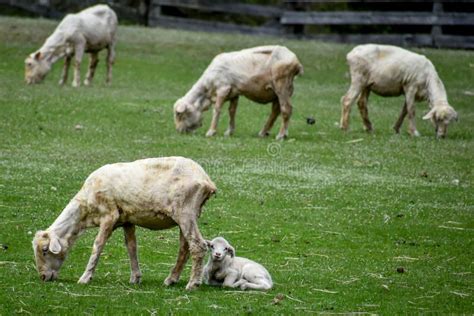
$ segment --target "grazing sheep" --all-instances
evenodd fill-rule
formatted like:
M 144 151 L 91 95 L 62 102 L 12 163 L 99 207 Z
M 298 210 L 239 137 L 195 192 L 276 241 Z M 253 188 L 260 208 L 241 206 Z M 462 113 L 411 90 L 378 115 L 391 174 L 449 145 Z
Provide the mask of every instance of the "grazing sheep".
M 200 78 L 188 92 L 185 96 L 176 101 L 174 105 L 174 116 L 177 132 L 191 132 L 202 125 L 202 113 L 210 108 L 211 103 L 215 102 L 211 125 L 205 136 L 212 136 L 216 134 L 219 117 L 224 103 L 230 99 L 229 111 L 230 121 L 225 136 L 231 136 L 235 129 L 235 117 L 239 96 L 242 95 L 253 101 L 264 104 L 272 101 L 272 111 L 265 125 L 258 135 L 263 137 L 268 135 L 277 117 L 281 113 L 283 122 L 276 139 L 287 138 L 289 121 L 292 111 L 291 98 L 293 91 L 293 81 L 295 76 L 303 73 L 303 68 L 295 54 L 285 47 L 279 46 L 262 46 L 234 52 L 223 53 L 216 56 Z
M 33 240 L 33 246 L 36 262 L 36 266 L 42 280 L 47 281 L 56 279 L 60 268 L 74 242 L 85 229 L 99 226 L 99 232 L 94 243 L 92 253 L 84 273 L 77 282 L 87 284 L 91 279 L 106 241 L 117 227 L 124 227 L 125 240 L 131 263 L 131 283 L 140 283 L 141 273 L 138 265 L 135 225 L 154 230 L 166 229 L 177 225 L 180 229 L 180 246 L 177 261 L 164 283 L 170 285 L 177 282 L 190 253 L 193 261 L 191 276 L 186 288 L 190 290 L 200 285 L 202 280 L 203 261 L 206 253 L 206 243 L 198 228 L 197 222 L 206 201 L 216 191 L 216 187 L 200 165 L 193 161 L 182 157 L 165 157 L 139 160 L 132 162 L 105 165 L 92 173 L 86 180 L 81 189 L 47 230 L 37 232 Z
M 90 53 L 90 62 L 89 67 L 84 84 L 90 86 L 98 63 L 98 54 L 102 49 L 106 48 L 108 52 L 107 59 L 107 73 L 106 82 L 110 84 L 112 77 L 112 68 L 115 58 L 116 32 L 118 23 L 116 13 L 106 5 L 95 5 L 76 14 L 69 14 L 62 20 L 53 33 L 47 39 L 41 48 L 25 59 L 25 80 L 28 84 L 41 83 L 51 68 L 52 64 L 61 58 L 65 57 L 65 61 L 64 66 L 59 84 L 61 85 L 67 82 L 68 72 L 72 57 L 74 56 L 74 79 L 72 83 L 73 88 L 80 86 L 80 66 L 84 52 Z
M 211 252 L 208 262 L 204 268 L 204 280 L 207 284 L 223 286 L 235 288 L 240 287 L 240 289 L 268 290 L 272 288 L 273 284 L 270 274 L 263 266 L 251 260 L 240 257 L 236 257 L 234 248 L 222 237 L 217 237 L 210 241 L 206 241 Z
M 382 96 L 394 96 L 405 95 L 405 102 L 398 119 L 394 126 L 394 131 L 398 133 L 405 117 L 408 113 L 409 124 L 408 131 L 412 136 L 419 136 L 415 123 L 415 101 L 427 100 L 431 109 L 422 119 L 431 119 L 434 125 L 437 137 L 445 137 L 447 130 L 447 126 L 453 119 L 457 120 L 458 116 L 456 112 L 449 104 L 444 86 L 433 65 L 426 57 L 395 46 L 369 44 L 357 46 L 347 54 L 347 60 L 349 65 L 351 78 L 351 86 L 342 99 L 342 112 L 340 124 L 341 129 L 347 130 L 349 125 L 349 118 L 351 105 L 357 98 L 360 113 L 363 119 L 363 123 L 367 131 L 372 131 L 372 125 L 368 116 L 367 104 L 370 91 Z

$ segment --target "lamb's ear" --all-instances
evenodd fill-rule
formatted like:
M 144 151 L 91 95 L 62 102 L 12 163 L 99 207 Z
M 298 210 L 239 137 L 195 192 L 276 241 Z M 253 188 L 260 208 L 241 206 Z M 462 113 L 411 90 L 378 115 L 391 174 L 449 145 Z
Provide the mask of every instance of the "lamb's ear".
M 178 100 L 175 105 L 174 109 L 176 114 L 179 114 L 177 115 L 184 113 L 186 110 L 186 103 L 179 100 Z
M 428 120 L 433 118 L 435 111 L 434 109 L 431 109 L 428 113 L 424 115 L 422 119 L 424 120 Z
M 228 247 L 228 252 L 232 258 L 235 257 L 235 249 L 231 246 Z
M 209 250 L 211 247 L 211 241 L 209 240 L 205 240 L 206 244 Z
M 39 60 L 41 59 L 41 52 L 37 52 L 36 54 L 35 52 L 34 59 Z
M 59 254 L 61 251 L 61 245 L 59 241 L 59 239 L 57 235 L 53 233 L 51 233 L 50 236 L 49 250 L 54 254 Z

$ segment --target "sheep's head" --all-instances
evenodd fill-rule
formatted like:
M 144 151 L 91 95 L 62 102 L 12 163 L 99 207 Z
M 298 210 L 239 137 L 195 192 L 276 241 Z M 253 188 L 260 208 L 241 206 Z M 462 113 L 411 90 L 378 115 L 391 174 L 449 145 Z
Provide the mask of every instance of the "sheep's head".
M 34 84 L 42 82 L 51 68 L 51 63 L 45 59 L 41 52 L 36 52 L 27 57 L 25 61 L 25 80 L 27 84 Z
M 57 279 L 59 270 L 66 256 L 64 249 L 57 235 L 49 231 L 38 231 L 33 240 L 33 247 L 36 263 L 36 267 L 41 279 L 44 281 L 51 281 Z
M 202 122 L 203 118 L 202 115 L 202 111 L 195 106 L 180 98 L 174 105 L 174 117 L 176 130 L 181 133 L 187 133 L 193 131 L 202 126 Z
M 207 240 L 206 242 L 210 251 L 211 251 L 211 257 L 213 261 L 222 261 L 228 254 L 232 259 L 235 255 L 235 250 L 224 238 L 220 237 L 216 237 L 211 241 Z
M 436 136 L 439 138 L 445 138 L 447 131 L 447 127 L 452 120 L 458 120 L 458 114 L 451 106 L 447 104 L 442 104 L 444 105 L 435 106 L 422 118 L 425 120 L 431 120 L 431 121 L 435 127 Z

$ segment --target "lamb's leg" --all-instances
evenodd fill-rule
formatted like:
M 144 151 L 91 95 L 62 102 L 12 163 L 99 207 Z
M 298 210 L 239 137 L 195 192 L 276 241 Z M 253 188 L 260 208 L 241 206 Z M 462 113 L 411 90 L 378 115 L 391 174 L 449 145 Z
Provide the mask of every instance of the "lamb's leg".
M 82 39 L 75 44 L 74 65 L 74 78 L 72 84 L 73 87 L 79 87 L 80 85 L 80 67 L 84 52 L 85 48 L 85 43 L 86 45 L 85 39 Z
M 207 137 L 211 137 L 215 135 L 217 131 L 217 127 L 223 104 L 225 101 L 225 99 L 228 94 L 230 90 L 230 87 L 226 87 L 219 89 L 217 92 L 216 101 L 213 110 L 213 115 L 210 127 L 206 134 Z
M 190 218 L 191 214 L 197 214 L 197 212 L 190 212 L 190 213 L 186 213 L 187 217 L 183 220 L 179 222 L 179 226 L 183 235 L 189 246 L 189 250 L 192 260 L 192 266 L 190 279 L 186 287 L 187 290 L 191 290 L 196 288 L 202 283 L 203 265 L 204 258 L 207 250 L 207 245 L 200 232 L 198 228 L 197 222 L 197 218 Z
M 407 111 L 409 123 L 408 129 L 409 135 L 417 137 L 421 134 L 417 131 L 415 121 L 415 91 L 412 89 L 405 92 L 405 102 L 407 107 Z
M 273 126 L 273 125 L 277 118 L 280 113 L 280 105 L 277 98 L 277 100 L 273 101 L 272 106 L 272 111 L 269 116 L 268 119 L 263 128 L 259 133 L 260 138 L 261 137 L 265 137 L 269 135 L 269 131 Z
M 90 54 L 90 59 L 88 71 L 86 75 L 86 78 L 84 82 L 84 85 L 89 86 L 92 82 L 95 72 L 97 65 L 99 61 L 98 56 L 98 52 L 95 52 Z
M 107 69 L 106 82 L 107 84 L 111 84 L 112 78 L 112 67 L 115 61 L 115 42 L 112 42 L 107 48 Z
M 232 136 L 235 130 L 235 118 L 238 102 L 238 97 L 236 97 L 230 100 L 229 111 L 229 126 L 227 130 L 224 135 L 227 136 Z
M 407 114 L 407 106 L 406 102 L 405 102 L 399 115 L 399 117 L 397 121 L 396 122 L 393 127 L 396 133 L 398 134 L 400 131 L 400 129 L 405 117 Z
M 131 273 L 130 280 L 130 284 L 137 284 L 141 282 L 141 272 L 139 266 L 138 258 L 137 253 L 137 247 L 135 231 L 135 225 L 126 225 L 123 227 L 124 231 L 125 241 L 130 260 Z
M 241 284 L 240 287 L 243 290 L 249 289 L 258 290 L 269 290 L 271 287 L 270 282 L 269 284 L 266 280 L 260 279 L 256 283 L 246 282 Z
M 360 94 L 363 89 L 362 88 L 360 82 L 357 78 L 353 78 L 351 85 L 349 89 L 346 94 L 342 97 L 341 101 L 342 107 L 340 123 L 340 128 L 343 130 L 347 130 L 349 126 L 350 113 L 351 107 L 354 102 Z
M 372 125 L 369 119 L 368 114 L 368 110 L 367 106 L 369 94 L 370 94 L 370 90 L 369 88 L 365 88 L 362 92 L 359 97 L 358 104 L 359 111 L 363 120 L 364 127 L 367 132 L 371 132 L 373 130 Z
M 113 228 L 118 218 L 118 214 L 114 214 L 102 218 L 100 223 L 99 232 L 94 242 L 92 253 L 88 263 L 85 271 L 79 280 L 78 283 L 86 284 L 90 281 L 92 277 L 99 260 L 99 258 L 107 240 L 110 236 L 113 230 Z
M 169 275 L 165 280 L 164 283 L 167 286 L 174 284 L 178 282 L 183 269 L 189 257 L 189 246 L 181 230 L 180 231 L 180 246 L 176 263 Z
M 276 137 L 277 140 L 282 140 L 288 136 L 288 132 L 289 122 L 292 112 L 292 105 L 290 99 L 293 92 L 293 77 L 291 74 L 283 72 L 279 78 L 274 78 L 274 91 L 278 98 L 282 120 L 282 124 L 280 128 L 279 132 Z
M 70 65 L 72 57 L 71 55 L 66 55 L 62 72 L 61 78 L 59 82 L 59 85 L 64 85 L 67 81 Z
M 235 272 L 229 272 L 226 276 L 222 285 L 225 287 L 229 287 L 234 288 L 238 286 L 240 285 L 235 285 L 239 282 L 237 281 L 238 277 L 238 274 Z

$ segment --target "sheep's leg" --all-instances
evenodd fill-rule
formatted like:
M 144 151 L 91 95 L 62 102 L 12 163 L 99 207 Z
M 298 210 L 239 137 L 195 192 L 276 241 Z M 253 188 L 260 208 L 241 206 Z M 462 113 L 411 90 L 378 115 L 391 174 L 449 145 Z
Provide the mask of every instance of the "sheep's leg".
M 358 104 L 359 111 L 363 120 L 364 127 L 367 132 L 371 132 L 373 130 L 372 125 L 369 119 L 368 114 L 368 107 L 367 109 L 368 98 L 370 93 L 370 89 L 368 88 L 367 88 L 362 91 L 362 92 L 359 97 Z
M 107 68 L 106 83 L 109 84 L 111 84 L 112 78 L 112 67 L 115 61 L 115 42 L 112 42 L 107 48 L 107 62 L 106 60 Z
M 232 136 L 235 130 L 235 118 L 238 102 L 238 97 L 236 97 L 230 100 L 229 111 L 229 126 L 227 130 L 224 135 L 227 136 Z
M 405 92 L 405 101 L 407 108 L 407 113 L 409 122 L 408 131 L 411 136 L 417 137 L 421 134 L 417 131 L 415 121 L 415 91 L 411 90 L 409 90 Z
M 399 117 L 395 124 L 394 125 L 394 129 L 397 134 L 400 132 L 400 129 L 405 117 L 407 114 L 407 106 L 406 102 L 405 102 L 399 115 Z
M 269 116 L 268 119 L 263 128 L 259 133 L 260 138 L 261 137 L 265 137 L 269 135 L 269 131 L 273 126 L 275 121 L 280 113 L 280 105 L 277 99 L 272 104 L 272 111 Z
M 94 242 L 92 253 L 88 263 L 85 271 L 77 283 L 85 284 L 89 282 L 92 277 L 99 260 L 102 251 L 108 238 L 109 238 L 113 230 L 113 228 L 118 218 L 118 214 L 116 215 L 104 217 L 101 221 L 98 234 Z
M 238 278 L 238 273 L 231 271 L 226 275 L 222 285 L 225 287 L 229 287 L 234 288 L 238 286 L 239 285 L 235 285 Z
M 84 85 L 89 86 L 91 83 L 93 79 L 95 72 L 97 66 L 99 61 L 98 56 L 98 52 L 95 52 L 90 54 L 90 59 L 88 71 L 86 75 L 86 78 L 84 82 Z
M 178 282 L 183 269 L 189 257 L 189 246 L 181 230 L 180 231 L 180 246 L 178 255 L 177 260 L 175 265 L 171 271 L 168 277 L 165 279 L 164 284 L 168 286 L 174 284 Z
M 243 290 L 249 289 L 258 290 L 269 290 L 271 287 L 270 283 L 269 283 L 265 280 L 259 280 L 259 282 L 254 283 L 248 282 L 242 283 L 239 287 Z
M 277 78 L 274 78 L 273 85 L 274 91 L 278 98 L 282 120 L 282 124 L 280 128 L 279 132 L 276 137 L 277 140 L 282 140 L 288 136 L 288 130 L 289 122 L 292 112 L 292 107 L 290 99 L 293 92 L 293 74 L 289 73 L 288 69 L 281 69 L 281 68 L 274 73 L 281 73 Z
M 353 80 L 350 87 L 346 94 L 341 98 L 342 107 L 340 123 L 340 128 L 343 130 L 347 130 L 349 126 L 349 123 L 351 107 L 354 102 L 360 94 L 362 90 L 362 88 L 357 79 Z
M 74 78 L 72 84 L 73 87 L 79 87 L 80 85 L 80 67 L 84 52 L 85 48 L 85 41 L 84 39 L 75 44 L 74 64 Z
M 69 70 L 71 62 L 72 56 L 70 55 L 66 55 L 62 72 L 61 78 L 59 82 L 59 85 L 64 85 L 67 81 Z
M 139 266 L 138 258 L 137 253 L 137 245 L 135 231 L 135 225 L 126 225 L 123 227 L 124 231 L 125 241 L 130 260 L 131 273 L 130 280 L 130 284 L 137 284 L 141 282 L 141 272 Z
M 216 101 L 213 110 L 213 115 L 210 127 L 206 134 L 207 137 L 211 137 L 215 135 L 217 131 L 217 127 L 223 104 L 225 101 L 225 99 L 228 94 L 230 90 L 230 87 L 225 87 L 217 91 Z
M 203 265 L 204 259 L 207 249 L 207 245 L 200 232 L 197 223 L 197 219 L 188 217 L 188 216 L 192 216 L 187 212 L 186 220 L 180 222 L 179 226 L 183 234 L 184 238 L 189 246 L 189 250 L 192 260 L 192 266 L 190 279 L 186 287 L 187 290 L 191 290 L 197 287 L 202 283 Z M 192 214 L 196 214 L 198 212 L 191 212 Z

